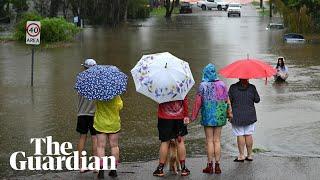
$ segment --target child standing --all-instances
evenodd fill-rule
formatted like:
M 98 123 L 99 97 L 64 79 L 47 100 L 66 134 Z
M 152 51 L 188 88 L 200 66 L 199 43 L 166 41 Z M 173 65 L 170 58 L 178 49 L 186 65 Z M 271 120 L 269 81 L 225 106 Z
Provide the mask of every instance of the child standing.
M 152 175 L 161 177 L 164 176 L 163 169 L 167 158 L 170 140 L 174 138 L 177 144 L 179 160 L 180 160 L 181 172 L 181 176 L 189 176 L 190 172 L 185 165 L 186 154 L 186 150 L 184 142 L 184 136 L 188 134 L 187 130 L 187 126 L 185 124 L 189 123 L 188 112 L 188 101 L 186 97 L 184 100 L 173 101 L 159 104 L 158 111 L 158 125 L 159 139 L 161 142 L 160 149 L 159 153 L 160 153 L 159 165 Z

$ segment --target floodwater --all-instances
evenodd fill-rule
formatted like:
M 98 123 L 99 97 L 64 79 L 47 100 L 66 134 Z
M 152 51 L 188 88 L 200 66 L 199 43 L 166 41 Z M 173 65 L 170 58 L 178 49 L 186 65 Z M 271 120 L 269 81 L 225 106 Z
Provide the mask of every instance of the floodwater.
M 75 130 L 76 122 L 77 95 L 73 87 L 77 73 L 81 71 L 81 64 L 84 59 L 90 57 L 96 59 L 99 64 L 112 64 L 117 66 L 130 76 L 130 70 L 143 54 L 154 53 L 168 51 L 180 58 L 189 61 L 196 83 L 189 95 L 190 106 L 192 106 L 196 89 L 200 81 L 202 67 L 209 63 L 214 63 L 219 69 L 239 58 L 252 57 L 263 59 L 270 64 L 275 66 L 277 56 L 285 56 L 290 75 L 286 83 L 276 84 L 270 78 L 266 86 L 264 80 L 252 80 L 261 96 L 261 102 L 256 105 L 258 120 L 256 124 L 255 142 L 254 147 L 267 150 L 266 154 L 272 156 L 303 156 L 320 157 L 320 43 L 292 44 L 285 44 L 282 40 L 283 31 L 266 31 L 265 28 L 269 22 L 269 18 L 259 17 L 252 8 L 244 6 L 242 18 L 227 18 L 226 13 L 213 11 L 201 12 L 191 15 L 184 15 L 174 16 L 170 21 L 160 17 L 155 17 L 140 21 L 130 22 L 115 29 L 95 28 L 85 28 L 79 35 L 74 43 L 69 44 L 65 47 L 37 49 L 35 55 L 34 88 L 30 87 L 31 48 L 21 43 L 12 42 L 0 44 L 0 170 L 0 177 L 16 176 L 35 173 L 26 171 L 13 171 L 8 164 L 11 153 L 18 151 L 25 151 L 28 157 L 34 154 L 34 145 L 30 143 L 30 138 L 52 136 L 54 140 L 61 143 L 67 141 L 72 143 L 75 151 L 78 137 Z M 122 161 L 145 161 L 157 158 L 159 144 L 156 127 L 157 121 L 157 104 L 151 100 L 135 92 L 133 80 L 129 77 L 128 90 L 123 96 L 124 108 L 121 113 L 122 127 L 120 145 Z M 188 156 L 205 155 L 204 138 L 203 128 L 196 122 L 189 126 L 189 133 L 186 144 Z M 222 152 L 232 155 L 236 155 L 236 142 L 231 133 L 231 126 L 229 124 L 223 128 L 222 141 Z M 222 79 L 229 85 L 237 81 L 236 79 Z M 86 148 L 90 151 L 90 142 Z

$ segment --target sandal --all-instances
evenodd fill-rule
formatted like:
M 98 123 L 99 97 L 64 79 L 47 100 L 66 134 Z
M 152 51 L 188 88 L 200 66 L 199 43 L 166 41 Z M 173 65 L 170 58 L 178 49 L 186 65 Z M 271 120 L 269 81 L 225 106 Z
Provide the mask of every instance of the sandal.
M 252 161 L 254 160 L 247 157 L 244 159 L 247 161 Z
M 236 162 L 244 162 L 244 159 L 241 159 L 243 160 L 238 159 L 238 157 L 233 161 Z

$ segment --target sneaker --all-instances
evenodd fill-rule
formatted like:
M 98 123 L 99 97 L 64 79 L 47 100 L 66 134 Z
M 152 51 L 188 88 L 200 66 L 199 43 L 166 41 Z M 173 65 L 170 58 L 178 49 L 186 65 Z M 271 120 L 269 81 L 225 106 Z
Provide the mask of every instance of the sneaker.
M 111 170 L 108 175 L 111 177 L 117 177 L 117 171 L 115 170 Z
M 98 176 L 98 179 L 104 179 L 104 170 L 99 170 L 98 174 L 97 178 Z
M 203 173 L 213 174 L 213 168 L 212 163 L 207 163 L 207 166 L 204 170 L 203 168 Z
M 184 166 L 181 171 L 181 176 L 188 176 L 190 173 L 190 171 Z
M 156 170 L 153 172 L 153 176 L 163 177 L 164 176 L 163 167 L 158 166 Z
M 219 164 L 220 163 L 215 163 L 215 173 L 217 174 L 221 174 L 221 170 Z

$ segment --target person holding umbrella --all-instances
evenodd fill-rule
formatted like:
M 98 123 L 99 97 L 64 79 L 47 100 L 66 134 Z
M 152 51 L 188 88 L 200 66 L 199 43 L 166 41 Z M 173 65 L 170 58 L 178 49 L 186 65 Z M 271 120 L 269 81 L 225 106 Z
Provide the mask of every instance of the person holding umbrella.
M 164 176 L 164 168 L 167 158 L 169 145 L 171 139 L 174 139 L 177 144 L 178 153 L 178 157 L 180 161 L 181 172 L 181 176 L 188 176 L 190 173 L 185 164 L 186 154 L 186 150 L 184 142 L 185 141 L 184 136 L 188 134 L 186 125 L 184 125 L 189 123 L 187 94 L 194 84 L 194 80 L 188 63 L 178 58 L 167 52 L 162 53 L 152 54 L 142 56 L 142 57 L 137 64 L 131 71 L 135 84 L 136 89 L 137 91 L 159 103 L 158 108 L 158 125 L 157 125 L 159 136 L 159 140 L 161 141 L 159 153 L 160 155 L 159 160 L 159 164 L 152 175 L 161 177 Z
M 221 139 L 221 130 L 224 125 L 226 125 L 227 117 L 232 119 L 232 115 L 230 103 L 228 96 L 228 91 L 226 86 L 224 82 L 219 80 L 214 64 L 209 64 L 203 69 L 202 80 L 199 86 L 192 114 L 192 121 L 196 120 L 199 110 L 201 109 L 202 118 L 201 123 L 204 127 L 206 137 L 207 159 L 207 168 L 203 169 L 203 173 L 207 173 L 211 174 L 213 173 L 220 174 L 221 172 L 220 164 L 221 152 L 220 137 Z M 215 170 L 213 170 L 213 156 L 215 159 Z
M 77 147 L 80 156 L 82 154 L 81 153 L 84 149 L 87 137 L 87 134 L 89 130 L 91 135 L 92 141 L 92 153 L 95 157 L 97 154 L 97 138 L 95 129 L 93 127 L 95 108 L 94 101 L 90 101 L 86 98 L 84 96 L 78 95 L 79 98 L 78 103 L 78 109 L 77 116 L 78 118 L 76 131 L 80 134 L 80 138 Z M 86 59 L 83 64 L 80 64 L 84 67 L 84 71 L 85 70 L 97 64 L 95 60 L 93 59 Z M 86 172 L 86 169 L 80 168 L 80 173 Z M 81 163 L 79 166 L 81 167 Z
M 94 122 L 93 126 L 97 132 L 97 154 L 100 158 L 100 169 L 98 175 L 99 180 L 104 178 L 103 162 L 102 158 L 105 154 L 106 139 L 108 138 L 109 144 L 111 148 L 111 155 L 115 157 L 116 161 L 116 166 L 119 162 L 119 147 L 118 142 L 119 138 L 118 133 L 121 129 L 121 123 L 119 113 L 123 106 L 123 103 L 120 97 L 120 95 L 126 91 L 127 83 L 127 76 L 116 67 L 114 66 L 100 65 L 96 65 L 81 73 L 77 77 L 75 88 L 79 94 L 91 100 L 96 100 L 96 110 L 94 118 Z M 109 176 L 114 177 L 118 176 L 116 170 L 112 170 L 109 172 Z
M 256 112 L 254 104 L 260 102 L 260 97 L 254 85 L 249 83 L 249 79 L 254 78 L 266 78 L 266 84 L 267 82 L 267 78 L 272 76 L 277 72 L 274 68 L 261 60 L 255 59 L 251 59 L 250 60 L 248 56 L 247 59 L 242 59 L 238 60 L 231 64 L 225 67 L 220 70 L 220 74 L 227 78 L 237 78 L 240 80 L 236 83 L 231 85 L 229 89 L 229 98 L 230 98 L 233 115 L 233 119 L 229 119 L 232 125 L 232 130 L 233 134 L 237 137 L 237 142 L 239 153 L 238 157 L 233 161 L 238 162 L 244 162 L 244 160 L 251 161 L 253 160 L 252 154 L 253 140 L 252 135 L 255 130 L 255 124 L 254 124 L 257 120 Z M 244 155 L 244 150 L 246 146 L 247 152 L 247 156 Z

